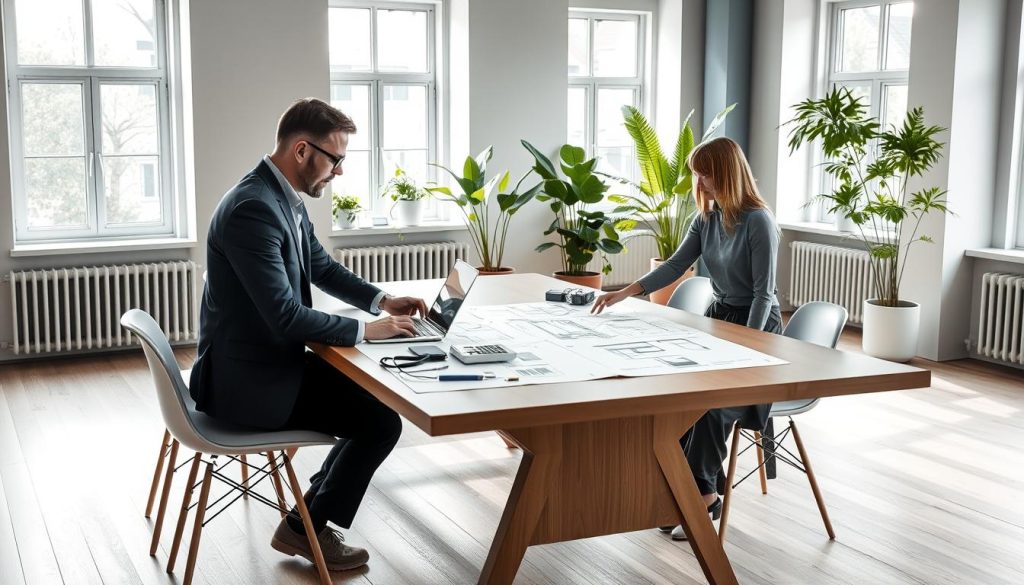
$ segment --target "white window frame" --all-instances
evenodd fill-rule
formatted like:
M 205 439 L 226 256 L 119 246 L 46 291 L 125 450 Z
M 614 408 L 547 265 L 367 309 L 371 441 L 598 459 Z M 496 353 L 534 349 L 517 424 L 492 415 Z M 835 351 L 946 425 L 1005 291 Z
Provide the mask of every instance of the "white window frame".
M 96 66 L 93 62 L 93 37 L 91 0 L 82 0 L 85 66 L 23 66 L 18 63 L 15 0 L 3 0 L 5 36 L 12 197 L 16 243 L 91 242 L 124 239 L 164 238 L 177 235 L 185 227 L 183 198 L 183 146 L 172 139 L 172 107 L 177 104 L 171 97 L 172 62 L 178 64 L 169 51 L 178 47 L 177 31 L 170 28 L 171 12 L 177 5 L 176 0 L 154 0 L 157 62 L 154 68 L 110 66 Z M 78 84 L 84 86 L 82 91 L 87 185 L 87 225 L 77 228 L 67 226 L 29 229 L 24 170 L 22 86 L 33 83 Z M 106 226 L 103 184 L 101 86 L 115 84 L 147 84 L 156 85 L 160 164 L 161 222 Z
M 884 125 L 892 121 L 881 120 L 882 108 L 889 86 L 909 86 L 909 69 L 884 69 L 888 47 L 889 5 L 908 3 L 907 0 L 849 0 L 838 2 L 823 0 L 823 12 L 827 14 L 822 33 L 826 41 L 826 60 L 821 67 L 823 80 L 819 95 L 823 95 L 837 86 L 863 86 L 869 89 L 870 102 L 869 115 L 878 118 Z M 841 14 L 843 10 L 879 5 L 880 17 L 877 63 L 874 71 L 851 73 L 838 71 L 840 55 L 839 50 L 842 40 Z M 821 170 L 822 156 L 816 153 L 812 173 L 817 176 L 809 184 L 817 185 L 821 192 L 831 191 L 831 181 L 829 176 Z M 818 204 L 809 206 L 809 220 L 833 225 L 837 220 L 825 205 Z
M 438 162 L 439 144 L 438 121 L 439 112 L 438 85 L 438 57 L 440 50 L 438 29 L 440 5 L 430 2 L 357 2 L 341 0 L 331 0 L 328 8 L 370 9 L 370 56 L 371 70 L 363 72 L 330 69 L 330 81 L 332 88 L 337 85 L 366 85 L 370 87 L 370 117 L 369 128 L 359 128 L 359 133 L 367 133 L 370 153 L 370 171 L 369 214 L 374 217 L 388 217 L 392 202 L 380 196 L 384 184 L 391 178 L 385 166 L 382 119 L 384 86 L 405 85 L 426 87 L 428 124 L 427 163 Z M 425 12 L 427 16 L 427 69 L 426 73 L 388 72 L 376 72 L 378 59 L 376 39 L 377 35 L 377 18 L 375 13 L 379 10 L 404 10 Z M 448 220 L 448 207 L 429 197 L 423 211 L 426 220 Z M 417 182 L 423 187 L 437 179 L 436 168 L 428 164 L 426 180 Z
M 647 115 L 647 97 L 649 93 L 647 82 L 649 66 L 648 28 L 650 20 L 647 12 L 609 11 L 569 8 L 568 19 L 586 19 L 588 23 L 588 75 L 568 75 L 568 88 L 584 88 L 585 92 L 586 121 L 584 129 L 584 144 L 575 146 L 582 146 L 589 157 L 595 156 L 600 146 L 596 141 L 597 127 L 597 97 L 600 89 L 633 89 L 635 96 L 635 103 L 639 109 Z M 599 77 L 593 75 L 594 47 L 596 22 L 600 20 L 610 20 L 631 21 L 637 23 L 636 74 L 631 77 Z

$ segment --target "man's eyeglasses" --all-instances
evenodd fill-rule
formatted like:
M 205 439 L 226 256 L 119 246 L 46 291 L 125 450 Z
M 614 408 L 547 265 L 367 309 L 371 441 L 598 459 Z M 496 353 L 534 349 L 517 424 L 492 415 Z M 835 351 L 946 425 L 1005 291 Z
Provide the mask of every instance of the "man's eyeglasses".
M 312 142 L 306 140 L 306 143 L 324 155 L 333 163 L 332 172 L 339 169 L 345 159 L 345 155 L 336 155 L 318 146 Z

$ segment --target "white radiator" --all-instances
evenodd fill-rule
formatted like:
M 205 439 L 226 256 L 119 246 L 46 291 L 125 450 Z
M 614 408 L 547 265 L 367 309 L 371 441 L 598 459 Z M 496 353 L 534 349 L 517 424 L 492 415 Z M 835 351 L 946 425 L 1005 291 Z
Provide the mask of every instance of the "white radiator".
M 357 248 L 335 248 L 334 253 L 335 259 L 366 280 L 373 282 L 387 282 L 401 280 L 414 280 L 446 277 L 457 259 L 467 260 L 470 247 L 465 243 L 449 242 L 431 243 Z
M 789 300 L 792 305 L 797 306 L 816 301 L 827 301 L 846 307 L 849 314 L 848 322 L 858 324 L 863 323 L 863 300 L 875 297 L 868 251 L 806 242 L 792 242 L 791 247 L 791 274 Z
M 623 235 L 625 251 L 621 253 L 607 256 L 613 270 L 604 277 L 602 287 L 609 287 L 624 286 L 630 284 L 650 271 L 650 260 L 659 256 L 655 239 L 646 231 L 636 231 Z M 604 262 L 598 253 L 587 267 L 587 270 L 600 273 Z
M 190 261 L 143 264 L 19 271 L 10 273 L 13 325 L 13 348 L 15 354 L 36 354 L 120 347 L 133 344 L 132 335 L 120 325 L 120 315 L 132 308 L 141 308 L 152 315 L 172 342 L 193 342 L 197 339 L 198 323 L 198 304 L 195 292 L 197 265 Z
M 1024 275 L 996 273 L 984 273 L 982 283 L 978 337 L 978 351 L 979 355 L 1014 364 L 1024 364 L 1024 350 L 1022 342 L 1024 335 Z

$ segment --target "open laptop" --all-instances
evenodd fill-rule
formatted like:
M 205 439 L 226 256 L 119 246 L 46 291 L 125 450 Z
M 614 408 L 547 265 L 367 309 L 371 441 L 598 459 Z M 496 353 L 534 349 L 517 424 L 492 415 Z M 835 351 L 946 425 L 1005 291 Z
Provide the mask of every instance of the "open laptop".
M 456 260 L 455 264 L 449 273 L 436 298 L 430 307 L 428 314 L 425 318 L 412 318 L 419 335 L 411 337 L 394 337 L 386 339 L 372 340 L 366 340 L 367 343 L 395 343 L 437 341 L 442 340 L 449 330 L 469 291 L 479 274 L 478 270 L 462 260 Z

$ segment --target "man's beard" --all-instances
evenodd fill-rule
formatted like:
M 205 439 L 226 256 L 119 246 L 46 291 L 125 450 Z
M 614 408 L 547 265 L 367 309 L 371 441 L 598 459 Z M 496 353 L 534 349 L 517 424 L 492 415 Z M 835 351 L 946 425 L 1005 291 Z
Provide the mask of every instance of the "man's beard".
M 330 175 L 329 177 L 319 180 L 311 180 L 305 177 L 304 176 L 305 188 L 305 193 L 310 197 L 317 200 L 323 196 L 330 181 Z M 311 176 L 316 172 L 311 167 L 313 165 L 309 165 L 306 170 L 308 171 L 308 175 Z

